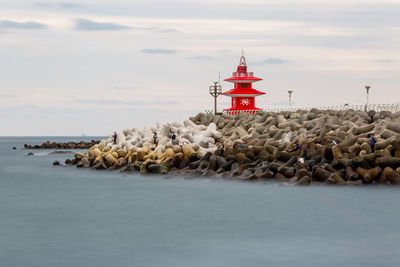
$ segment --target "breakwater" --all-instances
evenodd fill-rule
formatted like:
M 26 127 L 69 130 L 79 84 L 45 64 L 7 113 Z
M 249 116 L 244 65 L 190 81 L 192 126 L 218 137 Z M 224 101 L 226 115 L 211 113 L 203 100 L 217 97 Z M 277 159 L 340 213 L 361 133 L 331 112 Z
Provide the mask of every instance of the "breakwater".
M 158 123 L 156 127 L 127 129 L 117 134 L 115 143 L 112 136 L 90 147 L 86 153 L 76 153 L 74 159 L 67 162 L 82 167 L 101 169 L 120 169 L 126 171 L 138 171 L 143 174 L 148 173 L 168 173 L 249 180 L 273 180 L 301 185 L 316 184 L 400 184 L 400 113 L 345 110 L 338 111 L 313 109 L 308 111 L 274 113 L 261 111 L 253 115 L 243 113 L 235 116 L 223 115 L 214 116 L 201 113 L 187 120 L 182 123 Z M 376 143 L 372 148 L 370 144 L 370 133 L 375 135 Z M 159 141 L 155 145 L 153 138 L 155 132 Z M 177 136 L 175 140 L 170 139 L 173 134 Z
M 90 142 L 83 141 L 83 140 L 79 142 L 63 142 L 65 143 L 50 142 L 49 140 L 39 145 L 34 145 L 24 144 L 24 149 L 88 149 L 96 144 L 98 144 L 100 141 L 91 140 Z

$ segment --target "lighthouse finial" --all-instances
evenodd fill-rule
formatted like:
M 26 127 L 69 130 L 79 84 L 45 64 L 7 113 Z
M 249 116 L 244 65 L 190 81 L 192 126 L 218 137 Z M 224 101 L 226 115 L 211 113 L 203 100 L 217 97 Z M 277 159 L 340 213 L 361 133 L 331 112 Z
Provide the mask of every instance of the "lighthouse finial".
M 242 47 L 241 55 L 240 60 L 239 66 L 246 66 L 246 60 L 244 54 L 244 48 Z

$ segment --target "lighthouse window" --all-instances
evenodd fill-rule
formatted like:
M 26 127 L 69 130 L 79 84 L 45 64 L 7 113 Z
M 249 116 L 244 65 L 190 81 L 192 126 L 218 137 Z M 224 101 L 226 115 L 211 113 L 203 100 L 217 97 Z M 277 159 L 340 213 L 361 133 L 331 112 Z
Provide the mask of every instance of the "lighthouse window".
M 248 84 L 244 83 L 244 85 L 243 83 L 241 87 L 243 88 L 247 88 L 248 86 Z

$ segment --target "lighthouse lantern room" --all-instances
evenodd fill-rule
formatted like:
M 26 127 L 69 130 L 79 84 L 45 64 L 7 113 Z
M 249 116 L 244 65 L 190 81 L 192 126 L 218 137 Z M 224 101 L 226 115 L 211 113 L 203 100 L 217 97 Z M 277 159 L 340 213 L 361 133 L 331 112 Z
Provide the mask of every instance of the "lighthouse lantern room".
M 234 83 L 234 88 L 221 94 L 231 97 L 232 104 L 231 108 L 223 110 L 229 115 L 234 115 L 243 112 L 253 114 L 261 109 L 255 107 L 255 97 L 256 97 L 265 93 L 252 88 L 252 83 L 263 80 L 262 79 L 254 76 L 252 72 L 247 72 L 246 60 L 243 54 L 242 54 L 239 65 L 236 72 L 233 72 L 233 76 L 224 80 L 225 81 Z

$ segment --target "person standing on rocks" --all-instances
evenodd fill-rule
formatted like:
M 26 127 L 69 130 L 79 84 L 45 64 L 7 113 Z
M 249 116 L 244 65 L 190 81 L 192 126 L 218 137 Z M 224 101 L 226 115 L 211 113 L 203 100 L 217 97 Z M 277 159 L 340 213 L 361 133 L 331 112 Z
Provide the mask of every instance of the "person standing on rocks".
M 114 130 L 113 139 L 113 143 L 116 144 L 117 134 Z
M 220 152 L 221 150 L 221 155 L 223 158 L 224 154 L 224 143 L 222 143 L 221 148 Z
M 288 151 L 289 153 L 297 151 L 300 151 L 301 149 L 301 148 L 300 144 L 296 143 L 296 147 Z
M 302 143 L 300 150 L 300 156 L 304 158 L 305 160 L 307 156 L 307 149 L 308 151 L 307 145 L 306 143 Z
M 374 153 L 375 151 L 376 138 L 375 138 L 373 133 L 371 133 L 370 136 L 369 143 L 371 148 L 371 152 Z
M 153 142 L 156 147 L 158 146 L 158 139 L 157 134 L 158 133 L 154 132 L 153 137 Z
M 172 145 L 176 145 L 176 137 L 175 133 L 172 133 L 171 140 Z

